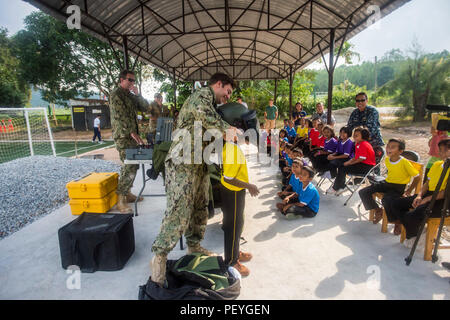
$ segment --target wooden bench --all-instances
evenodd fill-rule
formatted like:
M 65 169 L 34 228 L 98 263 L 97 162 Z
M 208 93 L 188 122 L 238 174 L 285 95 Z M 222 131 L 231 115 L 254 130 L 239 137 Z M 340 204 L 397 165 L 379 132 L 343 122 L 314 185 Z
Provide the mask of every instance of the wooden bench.
M 434 248 L 436 240 L 438 230 L 441 218 L 429 218 L 426 223 L 427 225 L 425 244 L 424 253 L 424 261 L 431 261 L 432 255 Z M 406 237 L 406 232 L 404 227 L 402 225 L 402 231 L 400 239 L 400 242 L 403 243 Z M 446 217 L 444 221 L 444 226 L 450 226 L 450 217 Z M 437 244 L 439 245 L 438 249 L 450 249 L 450 245 L 441 245 Z
M 424 165 L 420 163 L 409 160 L 413 166 L 415 168 L 419 171 L 419 175 L 420 177 L 419 182 L 416 187 L 414 191 L 414 194 L 418 194 L 421 192 L 423 176 L 424 172 Z M 389 222 L 385 211 L 383 207 L 383 214 L 381 230 L 382 233 L 387 233 L 387 229 L 388 225 Z M 379 200 L 383 199 L 383 193 L 376 193 L 374 194 L 373 195 L 374 199 L 379 199 Z M 373 221 L 374 218 L 374 214 L 375 210 L 370 210 L 369 217 L 369 221 Z

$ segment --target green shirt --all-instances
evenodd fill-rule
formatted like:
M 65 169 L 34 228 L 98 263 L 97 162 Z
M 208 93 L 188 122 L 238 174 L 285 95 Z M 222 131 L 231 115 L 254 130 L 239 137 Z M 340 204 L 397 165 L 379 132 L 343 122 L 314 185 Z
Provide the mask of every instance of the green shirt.
M 274 105 L 272 107 L 268 106 L 266 107 L 265 111 L 267 115 L 267 119 L 271 120 L 275 120 L 276 118 L 276 112 L 278 112 L 278 108 Z

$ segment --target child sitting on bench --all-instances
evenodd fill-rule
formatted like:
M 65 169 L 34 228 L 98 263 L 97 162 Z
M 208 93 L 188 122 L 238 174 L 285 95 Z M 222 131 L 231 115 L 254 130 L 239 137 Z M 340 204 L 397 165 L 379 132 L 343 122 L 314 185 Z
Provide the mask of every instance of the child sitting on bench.
M 400 220 L 406 230 L 406 237 L 409 241 L 404 245 L 408 246 L 411 245 L 418 233 L 421 223 L 425 217 L 425 212 L 436 188 L 442 173 L 445 160 L 450 157 L 450 139 L 448 138 L 440 141 L 438 145 L 440 160 L 435 162 L 428 173 L 427 180 L 423 186 L 420 194 L 408 197 L 400 198 L 389 198 L 384 204 L 386 211 L 393 213 L 390 220 Z M 441 216 L 441 212 L 444 202 L 444 194 L 447 183 L 450 169 L 444 176 L 444 179 L 438 194 L 430 217 L 436 218 Z
M 386 154 L 385 163 L 388 173 L 385 180 L 367 187 L 359 191 L 359 195 L 366 210 L 375 210 L 375 213 L 373 223 L 376 224 L 383 218 L 383 209 L 379 207 L 375 200 L 373 198 L 373 193 L 383 193 L 384 195 L 382 201 L 384 207 L 389 221 L 394 222 L 391 218 L 395 215 L 389 210 L 389 206 L 384 206 L 384 205 L 388 199 L 397 199 L 403 196 L 409 196 L 420 181 L 420 176 L 418 170 L 414 168 L 411 162 L 401 156 L 406 147 L 404 139 L 390 139 L 386 147 Z M 395 225 L 394 232 L 395 236 L 401 234 L 401 225 L 399 220 Z M 405 193 L 405 187 L 410 181 L 412 176 L 414 178 L 413 182 Z

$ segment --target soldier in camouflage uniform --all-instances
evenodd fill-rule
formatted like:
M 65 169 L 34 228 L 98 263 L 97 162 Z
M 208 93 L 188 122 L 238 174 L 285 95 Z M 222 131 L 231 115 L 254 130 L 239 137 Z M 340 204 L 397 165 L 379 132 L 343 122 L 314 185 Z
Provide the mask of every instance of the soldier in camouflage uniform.
M 122 164 L 125 158 L 125 149 L 130 148 L 134 148 L 144 143 L 139 136 L 139 132 L 137 118 L 137 111 L 147 112 L 149 109 L 149 104 L 143 97 L 139 95 L 137 88 L 134 86 L 135 76 L 133 72 L 125 70 L 120 73 L 120 84 L 112 92 L 109 100 L 113 138 L 122 162 L 117 191 L 119 197 L 117 207 L 121 213 L 132 213 L 132 209 L 128 206 L 127 202 L 133 202 L 137 199 L 130 191 L 134 181 L 139 165 Z M 142 196 L 139 200 L 141 202 Z
M 161 93 L 156 93 L 154 96 L 154 100 L 150 104 L 150 119 L 148 128 L 147 133 L 147 140 L 149 144 L 153 145 L 156 134 L 157 125 L 157 121 L 159 117 L 170 117 L 170 112 L 168 107 L 162 104 L 163 99 Z
M 172 143 L 165 161 L 167 208 L 161 227 L 160 232 L 153 244 L 152 250 L 155 254 L 151 263 L 152 274 L 151 279 L 162 286 L 165 281 L 167 254 L 173 249 L 183 232 L 186 238 L 189 253 L 198 252 L 209 255 L 214 254 L 200 246 L 206 227 L 208 216 L 209 187 L 210 181 L 206 164 L 202 159 L 202 164 L 188 164 L 184 163 L 176 164 L 177 151 L 184 140 L 179 140 Z M 222 119 L 216 110 L 216 102 L 229 99 L 234 86 L 233 80 L 226 75 L 218 73 L 212 76 L 208 87 L 198 89 L 188 98 L 179 112 L 176 129 L 185 129 L 191 133 L 191 163 L 193 163 L 194 155 L 193 145 L 194 137 L 194 121 L 201 121 L 203 138 L 203 130 L 216 129 L 223 131 L 232 127 Z M 203 142 L 203 149 L 207 143 Z

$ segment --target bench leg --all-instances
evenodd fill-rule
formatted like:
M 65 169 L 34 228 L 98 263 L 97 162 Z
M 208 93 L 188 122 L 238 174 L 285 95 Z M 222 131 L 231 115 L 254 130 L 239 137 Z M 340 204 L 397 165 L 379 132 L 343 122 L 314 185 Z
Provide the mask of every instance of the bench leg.
M 402 224 L 401 229 L 400 243 L 403 243 L 405 241 L 406 237 L 406 231 L 404 226 Z
M 374 219 L 374 214 L 375 210 L 373 209 L 372 208 L 369 212 L 369 221 L 373 221 Z
M 434 223 L 430 222 L 429 221 L 427 225 L 426 238 L 424 254 L 424 260 L 427 261 L 431 261 L 434 245 L 439 245 L 439 243 L 435 243 L 438 227 L 438 225 Z
M 386 213 L 383 207 L 383 214 L 382 223 L 381 232 L 383 233 L 387 233 L 388 220 L 387 217 Z

